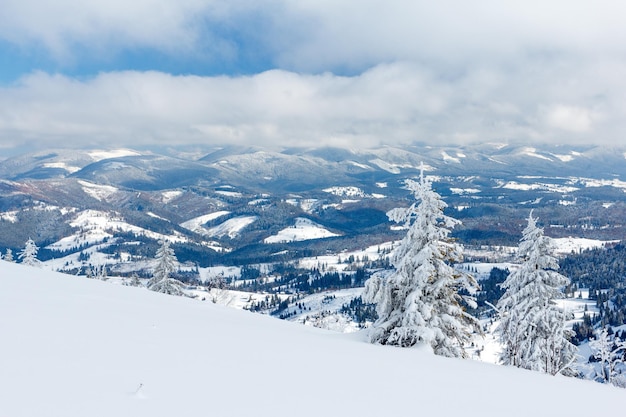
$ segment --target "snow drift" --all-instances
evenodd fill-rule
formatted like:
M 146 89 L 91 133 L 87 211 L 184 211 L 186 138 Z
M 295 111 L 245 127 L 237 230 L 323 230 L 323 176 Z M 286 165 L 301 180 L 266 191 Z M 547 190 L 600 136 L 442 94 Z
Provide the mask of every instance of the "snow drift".
M 410 415 L 515 416 L 550 415 L 586 416 L 612 413 L 624 397 L 624 391 L 595 383 L 471 361 L 438 357 L 420 350 L 385 347 L 365 344 L 363 334 L 338 334 L 182 297 L 154 293 L 142 288 L 124 287 L 105 282 L 50 272 L 0 261 L 0 416 L 54 416 L 73 417 L 96 416 L 126 416 L 141 417 L 209 415 L 222 416 L 353 416 Z

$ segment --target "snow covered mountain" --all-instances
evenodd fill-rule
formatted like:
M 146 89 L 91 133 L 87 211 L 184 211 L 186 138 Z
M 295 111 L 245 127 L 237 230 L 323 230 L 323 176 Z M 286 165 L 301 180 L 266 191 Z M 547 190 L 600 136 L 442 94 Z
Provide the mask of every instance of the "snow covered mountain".
M 277 252 L 287 259 L 358 249 L 395 239 L 403 232 L 392 229 L 385 214 L 390 209 L 411 204 L 402 180 L 418 176 L 421 163 L 432 178 L 435 190 L 447 200 L 450 214 L 464 222 L 454 233 L 465 244 L 512 244 L 519 240 L 521 225 L 531 209 L 546 225 L 549 236 L 620 240 L 626 233 L 623 217 L 626 213 L 626 151 L 596 147 L 539 147 L 492 144 L 452 147 L 414 146 L 356 150 L 331 148 L 274 150 L 255 148 L 227 147 L 192 154 L 124 149 L 98 150 L 54 150 L 25 155 L 0 161 L 0 251 L 18 251 L 31 236 L 42 249 L 43 259 L 69 257 L 67 271 L 98 259 L 138 261 L 156 250 L 156 240 L 168 236 L 182 260 L 206 266 L 217 263 L 240 264 L 271 260 Z M 99 230 L 101 241 L 94 240 L 94 226 L 78 220 L 86 211 L 96 211 L 105 219 Z
M 180 415 L 259 416 L 332 416 L 429 415 L 498 416 L 565 415 L 570 416 L 613 415 L 623 397 L 623 390 L 587 381 L 552 376 L 473 361 L 438 357 L 422 350 L 374 346 L 363 341 L 364 334 L 340 334 L 222 307 L 212 303 L 154 293 L 147 290 L 55 273 L 0 261 L 0 332 L 3 336 L 0 379 L 0 415 L 20 417 L 51 416 L 78 417 L 88 416 L 151 417 Z

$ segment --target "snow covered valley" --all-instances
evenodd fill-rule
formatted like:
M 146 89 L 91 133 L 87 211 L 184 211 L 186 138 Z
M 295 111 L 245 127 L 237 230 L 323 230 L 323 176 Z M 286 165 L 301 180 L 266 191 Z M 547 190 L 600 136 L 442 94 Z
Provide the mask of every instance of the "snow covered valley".
M 0 358 L 0 415 L 14 417 L 47 416 L 79 417 L 90 416 L 125 416 L 142 417 L 207 415 L 228 416 L 349 416 L 412 415 L 513 416 L 550 415 L 584 416 L 614 414 L 624 396 L 624 391 L 610 386 L 466 360 L 442 358 L 417 348 L 407 349 L 376 346 L 365 342 L 363 332 L 344 335 L 196 300 L 62 274 L 0 261 Z

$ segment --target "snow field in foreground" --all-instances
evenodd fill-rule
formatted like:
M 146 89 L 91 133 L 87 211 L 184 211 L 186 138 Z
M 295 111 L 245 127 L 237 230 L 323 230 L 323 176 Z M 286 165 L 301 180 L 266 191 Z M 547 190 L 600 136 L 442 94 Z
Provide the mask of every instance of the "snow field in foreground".
M 545 375 L 472 361 L 437 357 L 421 349 L 402 349 L 365 344 L 363 334 L 338 334 L 195 300 L 154 293 L 142 288 L 129 287 L 0 262 L 0 416 L 52 416 L 75 417 L 93 416 L 140 417 L 209 415 L 224 416 L 347 416 L 418 415 L 463 416 L 602 415 L 614 411 L 624 397 L 624 391 L 592 382 Z

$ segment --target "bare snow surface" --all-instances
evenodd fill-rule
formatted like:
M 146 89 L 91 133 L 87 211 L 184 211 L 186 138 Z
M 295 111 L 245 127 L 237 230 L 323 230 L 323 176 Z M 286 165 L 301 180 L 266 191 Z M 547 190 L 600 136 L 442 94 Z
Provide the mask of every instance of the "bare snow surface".
M 207 229 L 202 226 L 208 222 L 231 213 L 228 211 L 216 211 L 218 212 L 211 213 L 194 218 L 184 222 L 180 224 L 180 226 L 192 231 L 200 233 L 207 233 Z
M 117 158 L 129 156 L 137 156 L 141 154 L 137 152 L 127 149 L 115 149 L 113 150 L 100 150 L 89 152 L 89 156 L 95 161 L 100 161 L 106 159 Z
M 237 237 L 243 229 L 257 220 L 258 216 L 239 216 L 227 220 L 224 222 L 216 226 L 206 230 L 203 234 L 210 237 L 215 237 L 219 238 L 227 235 L 231 239 Z
M 62 169 L 70 173 L 74 173 L 80 171 L 81 169 L 80 167 L 72 166 L 67 164 L 63 162 L 48 162 L 50 163 L 46 163 L 42 164 L 43 168 Z
M 579 253 L 586 250 L 600 248 L 608 244 L 620 242 L 618 240 L 606 241 L 584 238 L 566 237 L 568 238 L 551 238 L 556 248 L 555 253 L 561 255 L 566 255 L 572 253 Z
M 100 201 L 105 200 L 118 191 L 116 187 L 106 185 L 102 185 L 96 184 L 81 180 L 77 181 L 82 187 L 85 193 L 91 196 L 91 197 Z
M 171 235 L 166 236 L 125 222 L 121 217 L 117 217 L 113 214 L 96 210 L 85 210 L 78 213 L 72 222 L 70 222 L 70 226 L 79 228 L 80 231 L 70 236 L 65 237 L 58 241 L 46 247 L 50 249 L 65 250 L 74 247 L 78 247 L 85 244 L 90 245 L 102 242 L 106 239 L 113 237 L 112 230 L 124 231 L 132 233 L 136 235 L 143 235 L 157 240 L 166 238 L 173 242 L 184 242 L 187 238 Z
M 625 396 L 623 390 L 597 383 L 547 375 L 473 361 L 437 357 L 421 349 L 403 349 L 366 344 L 362 333 L 347 335 L 317 329 L 191 299 L 154 293 L 147 290 L 45 271 L 0 261 L 0 415 L 14 417 L 74 417 L 245 416 L 383 416 L 387 415 L 466 416 L 568 416 L 613 415 Z
M 324 228 L 318 224 L 306 218 L 296 218 L 296 225 L 280 230 L 277 234 L 264 239 L 264 243 L 275 243 L 301 241 L 325 238 L 338 236 L 338 235 Z
M 224 216 L 231 213 L 228 211 L 218 211 L 216 212 L 200 216 L 189 220 L 180 224 L 180 226 L 205 236 L 219 238 L 227 235 L 231 239 L 239 235 L 239 234 L 243 229 L 257 220 L 258 216 L 240 216 L 229 219 L 218 225 L 207 229 L 204 225 L 208 222 Z

